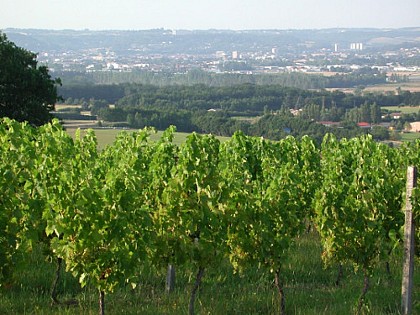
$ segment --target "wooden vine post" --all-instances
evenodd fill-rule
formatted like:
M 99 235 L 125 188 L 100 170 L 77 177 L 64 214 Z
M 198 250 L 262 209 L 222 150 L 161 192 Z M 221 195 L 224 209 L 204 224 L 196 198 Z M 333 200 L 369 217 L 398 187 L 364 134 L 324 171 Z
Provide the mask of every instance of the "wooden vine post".
M 175 285 L 175 267 L 171 264 L 168 265 L 166 280 L 166 292 L 169 293 L 173 292 Z
M 404 252 L 402 287 L 402 315 L 408 315 L 412 313 L 412 297 L 413 281 L 415 246 L 415 226 L 413 218 L 412 204 L 411 201 L 412 191 L 417 185 L 417 168 L 410 166 L 407 171 L 406 205 L 405 213 Z

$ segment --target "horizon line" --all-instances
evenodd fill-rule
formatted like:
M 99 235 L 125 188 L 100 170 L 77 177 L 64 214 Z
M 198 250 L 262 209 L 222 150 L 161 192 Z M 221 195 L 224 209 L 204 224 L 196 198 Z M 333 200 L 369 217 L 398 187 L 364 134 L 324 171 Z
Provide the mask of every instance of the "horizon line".
M 22 30 L 57 31 L 89 31 L 93 32 L 114 31 L 151 31 L 155 30 L 174 31 L 230 31 L 234 32 L 253 31 L 302 31 L 325 30 L 388 30 L 411 29 L 420 29 L 420 25 L 418 26 L 388 27 L 332 27 L 310 28 L 265 28 L 243 29 L 214 28 L 200 29 L 176 28 L 167 28 L 161 27 L 155 28 L 133 29 L 111 29 L 113 28 L 107 29 L 73 28 L 47 28 L 25 27 L 12 27 L 0 28 L 0 31 L 11 30 Z

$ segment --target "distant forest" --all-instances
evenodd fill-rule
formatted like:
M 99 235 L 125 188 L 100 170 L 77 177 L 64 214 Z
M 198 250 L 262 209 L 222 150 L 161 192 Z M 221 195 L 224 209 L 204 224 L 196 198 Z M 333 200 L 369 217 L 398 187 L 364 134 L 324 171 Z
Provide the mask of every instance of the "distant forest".
M 358 122 L 368 122 L 374 124 L 381 122 L 381 106 L 420 105 L 420 93 L 413 93 L 406 91 L 379 93 L 350 94 L 337 91 L 330 92 L 323 89 L 314 90 L 275 85 L 244 84 L 223 86 L 209 86 L 204 84 L 186 85 L 159 85 L 126 83 L 109 85 L 65 85 L 59 91 L 68 104 L 82 104 L 85 110 L 89 109 L 102 120 L 115 123 L 115 125 L 142 128 L 149 125 L 162 130 L 173 124 L 180 131 L 190 132 L 194 131 L 226 136 L 230 136 L 237 130 L 241 130 L 250 135 L 262 136 L 272 139 L 280 139 L 290 134 L 298 137 L 308 134 L 320 141 L 326 132 L 333 132 L 339 137 L 351 137 L 361 133 L 374 132 L 381 139 L 387 139 L 390 135 L 383 130 L 374 129 L 367 131 L 356 127 Z M 319 121 L 327 121 L 340 122 L 343 128 L 332 128 L 323 126 Z M 294 117 L 292 111 L 299 112 L 299 117 Z M 110 108 L 109 104 L 116 105 Z
M 64 86 L 63 93 L 74 88 L 73 86 L 90 84 L 99 85 L 121 84 L 132 83 L 161 86 L 176 85 L 185 85 L 189 86 L 198 84 L 202 84 L 212 87 L 221 87 L 245 84 L 266 85 L 276 85 L 306 89 L 341 88 L 346 88 L 386 83 L 386 75 L 370 68 L 361 68 L 360 70 L 345 74 L 340 73 L 330 76 L 324 76 L 320 74 L 290 73 L 264 74 L 224 73 L 212 73 L 198 69 L 183 73 L 138 71 L 126 72 L 113 71 L 81 72 L 57 72 L 55 75 L 61 78 Z

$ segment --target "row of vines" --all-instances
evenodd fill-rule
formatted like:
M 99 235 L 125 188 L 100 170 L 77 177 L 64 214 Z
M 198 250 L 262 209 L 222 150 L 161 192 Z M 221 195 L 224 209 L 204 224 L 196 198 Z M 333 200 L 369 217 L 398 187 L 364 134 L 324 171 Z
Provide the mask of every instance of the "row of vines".
M 229 141 L 221 143 L 214 136 L 191 134 L 181 146 L 172 143 L 175 128 L 168 128 L 158 142 L 149 141 L 151 131 L 147 129 L 132 133 L 122 132 L 112 144 L 99 153 L 94 132 L 90 131 L 73 139 L 62 129 L 58 121 L 36 128 L 4 118 L 0 125 L 0 280 L 3 285 L 12 279 L 15 266 L 25 265 L 25 259 L 33 247 L 40 243 L 49 249 L 46 253 L 75 276 L 84 287 L 88 283 L 98 290 L 100 297 L 100 312 L 104 314 L 104 296 L 120 285 L 137 285 L 141 280 L 140 266 L 147 261 L 165 268 L 168 264 L 183 268 L 195 268 L 196 280 L 191 292 L 189 311 L 193 315 L 195 294 L 206 269 L 214 268 L 228 257 L 234 269 L 244 273 L 249 266 L 258 265 L 273 274 L 279 298 L 280 314 L 285 314 L 285 297 L 281 279 L 282 264 L 293 241 L 309 227 L 316 228 L 322 241 L 324 262 L 341 265 L 349 261 L 365 273 L 365 283 L 359 302 L 359 310 L 368 287 L 369 276 L 377 262 L 384 261 L 401 242 L 404 219 L 403 205 L 406 166 L 420 163 L 419 143 L 409 144 L 397 150 L 374 141 L 368 136 L 341 141 L 328 134 L 319 148 L 307 136 L 299 140 L 291 137 L 275 142 L 246 136 L 238 131 Z

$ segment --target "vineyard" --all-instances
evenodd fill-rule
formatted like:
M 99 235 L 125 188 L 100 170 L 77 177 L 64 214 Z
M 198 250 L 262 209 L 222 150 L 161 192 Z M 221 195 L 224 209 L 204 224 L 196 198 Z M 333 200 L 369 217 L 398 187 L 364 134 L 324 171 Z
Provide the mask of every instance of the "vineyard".
M 420 165 L 420 141 L 397 149 L 375 142 L 370 136 L 339 140 L 328 134 L 319 148 L 308 136 L 300 139 L 289 137 L 277 142 L 247 136 L 239 132 L 223 143 L 211 135 L 191 134 L 180 146 L 173 143 L 175 127 L 168 128 L 157 142 L 149 140 L 153 130 L 145 129 L 134 133 L 120 132 L 114 143 L 98 152 L 94 131 L 71 138 L 57 121 L 36 128 L 4 118 L 0 125 L 0 187 L 0 279 L 3 294 L 16 284 L 17 274 L 32 270 L 31 260 L 35 252 L 58 267 L 49 296 L 55 305 L 65 304 L 58 293 L 63 268 L 79 282 L 82 288 L 94 288 L 99 294 L 99 313 L 105 314 L 106 297 L 124 288 L 133 292 L 156 270 L 165 270 L 169 264 L 179 270 L 188 270 L 193 276 L 186 309 L 191 315 L 200 311 L 195 302 L 205 276 L 220 268 L 252 280 L 255 269 L 271 279 L 276 294 L 270 309 L 261 313 L 291 314 L 297 306 L 288 304 L 286 264 L 291 258 L 290 254 L 305 238 L 315 239 L 321 244 L 319 254 L 326 267 L 338 269 L 338 274 L 330 286 L 339 285 L 343 280 L 343 272 L 349 264 L 362 275 L 358 300 L 348 306 L 348 314 L 369 312 L 369 290 L 374 271 L 383 264 L 383 274 L 391 273 L 390 260 L 401 251 L 404 229 L 404 208 L 407 165 Z M 413 202 L 416 215 L 420 198 L 415 190 Z

